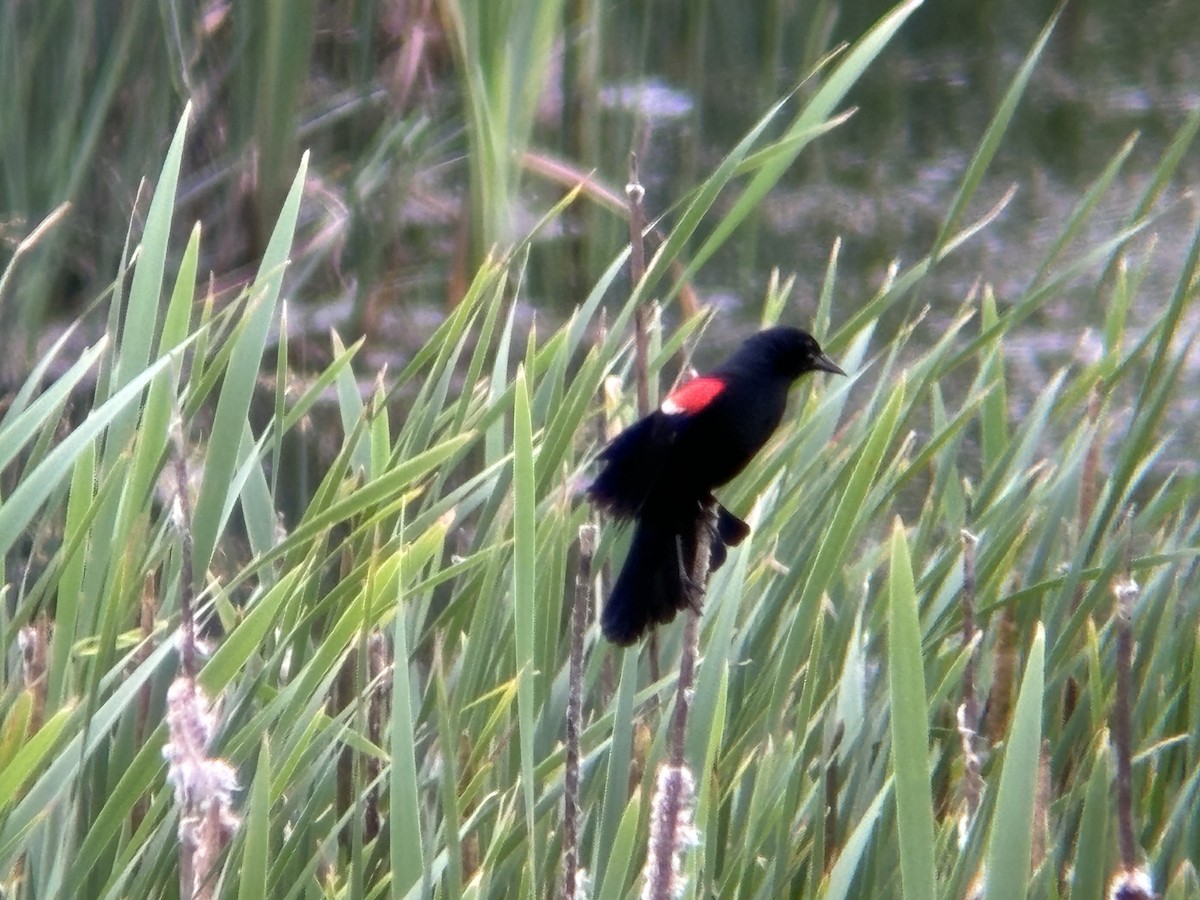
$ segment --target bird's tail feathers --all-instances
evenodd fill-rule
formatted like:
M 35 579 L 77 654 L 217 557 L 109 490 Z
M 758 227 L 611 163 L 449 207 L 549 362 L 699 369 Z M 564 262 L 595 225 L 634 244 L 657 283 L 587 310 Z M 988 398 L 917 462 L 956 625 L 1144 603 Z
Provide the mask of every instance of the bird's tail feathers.
M 626 559 L 602 612 L 601 627 L 605 637 L 615 644 L 626 646 L 633 644 L 655 625 L 670 622 L 678 612 L 697 600 L 691 599 L 699 593 L 691 589 L 689 569 L 695 557 L 695 529 L 690 539 L 678 529 L 661 527 L 656 523 L 639 521 L 635 528 Z
M 701 521 L 698 513 L 681 521 L 638 520 L 626 559 L 601 615 L 601 627 L 606 638 L 621 646 L 631 645 L 653 626 L 670 622 L 677 613 L 689 607 L 699 608 L 703 595 L 703 587 L 694 581 L 698 540 Z M 727 546 L 738 546 L 749 532 L 749 526 L 723 507 L 718 506 L 716 528 L 710 538 L 709 573 L 716 571 L 727 559 Z

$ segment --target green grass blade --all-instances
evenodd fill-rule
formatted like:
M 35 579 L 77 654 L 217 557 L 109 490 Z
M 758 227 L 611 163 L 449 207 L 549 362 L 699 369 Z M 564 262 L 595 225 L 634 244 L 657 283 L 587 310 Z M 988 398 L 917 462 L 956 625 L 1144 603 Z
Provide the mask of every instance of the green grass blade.
M 128 298 L 114 378 L 109 386 L 110 391 L 118 390 L 146 366 L 156 331 L 169 237 L 186 134 L 191 109 L 190 102 L 185 108 L 167 153 L 148 213 Z
M 75 461 L 90 443 L 107 429 L 118 415 L 136 401 L 148 383 L 161 371 L 178 361 L 187 345 L 183 345 L 177 350 L 157 360 L 113 395 L 102 405 L 91 412 L 84 421 L 50 452 L 34 470 L 24 476 L 20 484 L 5 500 L 0 509 L 0 556 L 6 554 L 28 526 L 52 491 L 56 489 L 70 471 Z
M 6 418 L 0 429 L 0 468 L 5 468 L 29 442 L 42 433 L 44 429 L 54 424 L 54 419 L 71 394 L 109 346 L 106 336 L 82 352 L 76 362 L 35 400 L 17 414 Z
M 936 261 L 941 255 L 943 247 L 949 244 L 963 214 L 974 195 L 992 161 L 1052 33 L 1061 11 L 1061 5 L 1043 29 L 1015 76 L 991 121 L 969 165 L 933 246 L 931 257 Z
M 866 496 L 874 481 L 884 454 L 893 439 L 903 406 L 907 382 L 902 378 L 891 393 L 886 405 L 875 421 L 835 508 L 832 520 L 820 537 L 815 557 L 809 568 L 797 603 L 795 617 L 775 670 L 774 697 L 772 703 L 772 721 L 778 722 L 792 675 L 802 664 L 803 648 L 807 646 L 818 610 L 821 596 L 841 571 L 841 563 L 853 545 L 855 535 L 864 525 L 862 513 Z
M 606 848 L 614 844 L 617 839 L 618 827 L 623 827 L 622 811 L 627 809 L 628 782 L 632 753 L 634 726 L 634 705 L 638 667 L 638 653 L 632 649 L 613 653 L 614 660 L 620 660 L 620 679 L 613 707 L 613 721 L 608 760 L 603 787 L 603 801 L 597 839 L 594 843 L 593 872 L 598 884 L 608 885 L 608 867 L 610 858 Z
M 936 897 L 933 806 L 930 775 L 929 730 L 918 604 L 903 523 L 897 517 L 893 527 L 889 584 L 888 627 L 888 660 L 893 773 L 895 778 L 901 878 L 904 896 L 911 899 Z
M 851 897 L 850 890 L 859 871 L 860 864 L 887 800 L 890 798 L 894 781 L 889 779 L 858 821 L 825 881 L 826 888 L 823 894 L 823 900 L 847 900 Z
M 1100 745 L 1094 757 L 1081 814 L 1078 836 L 1074 850 L 1070 895 L 1077 900 L 1099 900 L 1104 896 L 1109 839 L 1108 824 L 1111 812 L 1109 802 L 1112 780 L 1108 735 L 1106 730 Z
M 268 896 L 268 883 L 267 876 L 271 855 L 269 827 L 270 823 L 270 796 L 271 770 L 269 744 L 265 737 L 261 744 L 253 782 L 250 789 L 241 868 L 238 880 L 238 900 L 249 900 Z
M 1006 745 L 995 810 L 991 823 L 986 872 L 989 900 L 1023 900 L 1030 875 L 1035 797 L 1037 790 L 1044 683 L 1045 639 L 1044 629 L 1039 623 L 1029 655 L 1014 714 L 1011 730 Z
M 640 815 L 640 793 L 635 793 L 630 799 L 622 815 L 611 846 L 603 850 L 606 856 L 606 867 L 596 900 L 617 900 L 625 896 L 624 888 L 629 876 L 634 849 L 637 844 L 638 826 Z
M 0 810 L 6 810 L 18 798 L 18 790 L 32 774 L 47 763 L 60 743 L 59 739 L 75 711 L 69 707 L 60 710 L 31 735 L 21 735 L 21 744 L 16 747 L 0 772 Z
M 514 550 L 513 575 L 513 610 L 516 660 L 518 676 L 518 723 L 521 765 L 521 779 L 527 831 L 527 850 L 535 894 L 537 881 L 535 842 L 535 813 L 534 752 L 536 679 L 544 676 L 535 671 L 536 599 L 536 510 L 533 432 L 525 368 L 517 368 L 513 426 Z
M 401 576 L 397 581 L 396 614 L 393 626 L 393 645 L 392 702 L 390 748 L 391 763 L 389 779 L 390 859 L 392 875 L 393 893 L 403 892 L 419 883 L 426 866 L 422 837 L 420 807 L 420 788 L 418 783 L 415 738 L 417 724 L 411 702 L 412 690 L 409 674 L 409 653 L 404 604 L 405 579 Z
M 241 435 L 255 387 L 268 333 L 281 287 L 291 245 L 306 177 L 308 158 L 305 154 L 265 252 L 251 292 L 253 300 L 246 325 L 233 348 L 217 405 L 211 433 L 220 437 L 210 442 L 204 469 L 204 475 L 193 517 L 194 574 L 197 579 L 202 581 L 225 523 L 224 510 L 228 509 L 227 492 L 238 463 L 240 443 L 229 436 Z
M 777 183 L 811 139 L 828 131 L 827 120 L 867 68 L 884 49 L 904 23 L 921 4 L 923 0 L 908 0 L 896 6 L 877 22 L 843 57 L 791 125 L 778 143 L 782 151 L 764 156 L 764 163 L 732 206 L 705 240 L 688 264 L 676 287 L 689 279 L 716 251 Z

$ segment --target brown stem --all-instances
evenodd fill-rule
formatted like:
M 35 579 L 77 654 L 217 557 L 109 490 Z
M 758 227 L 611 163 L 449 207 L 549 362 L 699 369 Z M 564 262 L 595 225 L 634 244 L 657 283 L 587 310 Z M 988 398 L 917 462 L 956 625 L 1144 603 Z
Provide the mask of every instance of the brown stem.
M 180 612 L 181 620 L 180 667 L 184 677 L 193 678 L 196 673 L 196 656 L 193 581 L 190 488 L 186 459 L 186 446 L 183 439 L 181 423 L 176 422 L 174 466 L 175 470 L 182 558 L 181 565 Z
M 977 810 L 982 790 L 982 780 L 976 744 L 979 722 L 979 707 L 975 684 L 976 680 L 977 654 L 974 645 L 977 630 L 975 607 L 977 585 L 976 578 L 976 552 L 978 538 L 964 528 L 961 533 L 963 549 L 963 585 L 961 598 L 964 646 L 968 648 L 968 654 L 963 673 L 963 707 L 960 728 L 965 760 L 964 797 L 967 817 L 972 817 Z
M 832 865 L 837 854 L 836 849 L 839 780 L 838 769 L 838 750 L 844 735 L 844 723 L 839 723 L 831 744 L 825 776 L 825 802 L 823 871 L 828 872 Z
M 523 152 L 521 159 L 522 166 L 528 172 L 569 190 L 579 189 L 584 196 L 605 210 L 623 216 L 627 215 L 628 204 L 618 189 L 609 186 L 586 168 L 552 156 L 543 150 Z M 667 263 L 668 270 L 677 283 L 677 300 L 684 318 L 690 318 L 700 313 L 700 300 L 695 288 L 686 276 L 687 268 L 683 259 L 679 255 Z M 649 223 L 644 235 L 651 250 L 660 247 L 667 241 L 667 235 L 661 228 Z
M 989 698 L 985 729 L 990 746 L 994 746 L 1002 741 L 1011 710 L 1016 664 L 1018 633 L 1015 610 L 1009 605 L 1004 608 L 994 626 L 996 637 L 994 655 L 992 684 Z
M 21 627 L 18 632 L 18 644 L 22 657 L 23 681 L 25 689 L 32 700 L 26 734 L 31 735 L 38 731 L 44 722 L 47 690 L 46 663 L 49 629 L 49 621 L 43 613 L 34 618 L 34 624 Z
M 564 777 L 564 869 L 561 896 L 566 900 L 575 898 L 579 861 L 580 779 L 584 638 L 587 623 L 592 579 L 592 563 L 596 540 L 596 526 L 590 523 L 579 527 L 579 559 L 571 617 L 571 638 L 569 672 L 569 686 L 566 729 L 566 765 Z
M 1117 635 L 1116 683 L 1116 696 L 1112 714 L 1112 729 L 1117 771 L 1118 827 L 1119 848 L 1123 867 L 1127 870 L 1134 869 L 1137 861 L 1132 811 L 1131 741 L 1130 689 L 1133 643 L 1130 610 L 1138 591 L 1137 585 L 1131 579 L 1113 587 L 1117 603 L 1116 631 Z
M 683 765 L 686 742 L 686 730 L 691 701 L 698 640 L 698 624 L 705 586 L 708 580 L 712 537 L 716 529 L 716 514 L 715 503 L 706 503 L 697 522 L 696 551 L 691 574 L 693 590 L 698 594 L 685 612 L 685 626 L 676 693 L 676 701 L 670 732 L 670 764 L 677 766 Z
M 1097 428 L 1085 457 L 1082 475 L 1079 502 L 1079 534 L 1083 535 L 1094 511 L 1096 499 L 1102 480 L 1099 474 L 1102 439 L 1101 428 Z M 1086 416 L 1093 424 L 1099 422 L 1102 408 L 1101 396 L 1097 390 L 1093 390 L 1089 397 Z M 1071 610 L 1074 611 L 1082 597 L 1082 588 L 1073 597 Z
M 599 408 L 596 421 L 597 444 L 601 447 L 605 446 L 610 439 L 609 405 L 606 386 L 602 383 L 599 393 Z M 613 654 L 606 654 L 602 663 L 600 679 L 602 702 L 606 702 L 615 692 L 615 678 L 613 670 Z M 603 591 L 602 585 L 611 584 L 610 565 L 606 562 L 595 574 L 593 588 L 597 596 L 602 596 Z M 600 312 L 599 324 L 595 343 L 597 351 L 605 345 L 608 333 L 606 311 L 602 308 Z M 603 515 L 598 509 L 595 513 L 596 528 L 603 525 Z
M 632 288 L 635 292 L 645 276 L 644 240 L 645 216 L 643 205 L 645 191 L 639 179 L 638 159 L 635 153 L 630 153 L 629 182 L 625 187 L 629 206 L 630 256 L 630 272 Z M 635 365 L 639 416 L 646 416 L 650 411 L 648 372 L 648 341 L 647 304 L 642 300 L 634 310 L 635 328 Z
M 704 590 L 709 571 L 712 537 L 716 529 L 716 513 L 715 500 L 704 504 L 696 524 L 695 549 L 689 574 L 692 583 L 688 606 L 684 613 L 684 633 L 676 690 L 676 700 L 668 733 L 668 761 L 660 770 L 652 814 L 653 823 L 646 869 L 647 882 L 641 896 L 657 900 L 678 896 L 675 859 L 688 841 L 688 832 L 694 833 L 690 809 L 694 785 L 690 771 L 685 763 L 687 726 L 694 681 L 698 639 L 698 625 Z

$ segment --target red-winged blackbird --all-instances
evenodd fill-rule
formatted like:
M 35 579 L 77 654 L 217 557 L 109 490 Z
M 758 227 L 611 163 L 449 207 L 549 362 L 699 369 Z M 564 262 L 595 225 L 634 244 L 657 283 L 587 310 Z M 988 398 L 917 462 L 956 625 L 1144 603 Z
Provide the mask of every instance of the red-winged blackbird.
M 602 633 L 615 644 L 629 646 L 656 624 L 666 623 L 687 606 L 698 607 L 701 586 L 691 581 L 704 508 L 716 503 L 711 491 L 736 476 L 771 437 L 784 416 L 789 388 L 802 375 L 816 370 L 845 375 L 806 331 L 790 327 L 774 327 L 751 336 L 727 360 L 710 373 L 685 381 L 665 399 L 659 409 L 622 431 L 599 455 L 604 467 L 587 491 L 592 502 L 618 519 L 633 519 L 637 522 L 628 554 L 601 616 Z M 749 532 L 749 526 L 717 503 L 716 530 L 711 536 L 710 572 L 724 563 L 728 546 L 737 546 Z

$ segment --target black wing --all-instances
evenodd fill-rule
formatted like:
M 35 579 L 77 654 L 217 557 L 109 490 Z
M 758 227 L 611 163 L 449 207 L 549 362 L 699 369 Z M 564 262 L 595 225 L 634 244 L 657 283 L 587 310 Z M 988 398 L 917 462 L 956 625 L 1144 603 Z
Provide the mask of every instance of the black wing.
M 657 411 L 630 426 L 613 439 L 598 457 L 604 467 L 586 491 L 592 502 L 618 519 L 626 519 L 638 516 L 649 495 L 658 483 L 669 463 L 676 436 L 676 427 L 669 417 Z

